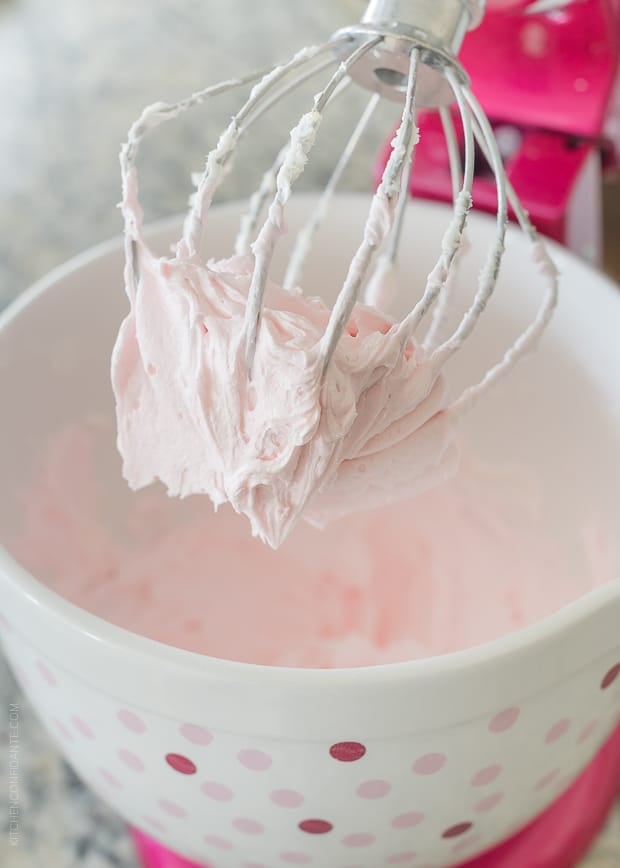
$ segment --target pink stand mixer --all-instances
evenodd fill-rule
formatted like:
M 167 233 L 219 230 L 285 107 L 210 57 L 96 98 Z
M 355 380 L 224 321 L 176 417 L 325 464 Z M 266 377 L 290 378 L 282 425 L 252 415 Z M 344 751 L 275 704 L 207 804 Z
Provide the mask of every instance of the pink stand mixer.
M 538 230 L 597 265 L 601 264 L 602 240 L 601 174 L 616 170 L 620 164 L 620 87 L 616 76 L 620 51 L 620 4 L 614 0 L 582 0 L 572 3 L 549 0 L 497 0 L 488 4 L 482 25 L 468 34 L 459 53 L 493 126 L 502 150 L 506 173 Z M 420 144 L 416 152 L 416 172 L 412 174 L 411 191 L 415 196 L 442 201 L 452 201 L 449 162 L 439 118 L 433 111 L 420 116 Z M 495 188 L 482 161 L 473 186 L 474 204 L 489 213 L 496 210 Z M 390 149 L 388 144 L 377 163 L 377 178 L 381 176 Z
M 126 818 L 143 868 L 275 868 L 279 864 L 345 868 L 445 868 L 573 868 L 584 855 L 620 790 L 620 594 L 610 586 L 495 644 L 390 667 L 306 671 L 242 663 L 194 654 L 120 629 L 57 596 L 0 547 L 0 589 L 7 614 L 0 613 L 8 658 L 30 683 L 34 705 L 81 776 Z M 620 50 L 619 0 L 499 0 L 490 4 L 483 24 L 467 36 L 460 54 L 494 128 L 510 181 L 538 229 L 596 264 L 600 257 L 601 219 L 598 188 L 602 172 L 619 164 L 620 140 L 614 84 Z M 0 394 L 7 394 L 8 462 L 2 471 L 9 524 L 12 519 L 11 489 L 31 459 L 28 433 L 46 428 L 47 399 L 59 417 L 68 417 L 81 403 L 98 418 L 109 403 L 108 333 L 117 328 L 123 300 L 106 291 L 118 278 L 122 252 L 119 245 L 105 247 L 29 294 L 0 324 L 0 347 L 23 374 L 18 397 L 5 367 L 0 366 Z M 591 291 L 599 308 L 583 333 L 576 328 L 591 315 L 581 292 L 569 293 L 563 311 L 568 345 L 577 345 L 576 364 L 593 382 L 618 362 L 616 293 L 607 285 Z M 416 118 L 421 134 L 409 187 L 417 199 L 452 200 L 449 158 L 436 114 L 422 113 Z M 499 207 L 479 148 L 472 191 L 477 208 L 494 214 Z M 357 207 L 337 203 L 331 234 L 333 259 L 337 259 Z M 51 371 L 59 348 L 71 358 L 56 394 L 38 370 Z M 580 291 L 594 271 L 558 250 L 559 262 L 576 273 Z M 426 244 L 402 252 L 409 274 L 425 265 Z M 373 863 L 367 848 L 383 835 L 400 842 Z M 601 376 L 601 403 L 618 404 L 613 374 Z M 524 284 L 516 306 L 531 290 L 516 258 L 508 272 Z M 426 862 L 411 849 L 427 833 L 433 847 Z M 425 203 L 425 230 L 447 210 Z M 384 88 L 399 87 L 393 67 L 374 69 L 385 74 Z M 428 804 L 414 803 L 416 780 L 427 788 Z M 323 859 L 334 839 L 351 849 Z M 389 813 L 378 800 L 391 793 L 399 809 Z M 477 2 L 464 0 L 457 4 L 473 18 Z M 260 842 L 277 835 L 272 858 Z M 160 229 L 162 250 L 170 248 L 171 232 Z M 389 158 L 389 144 L 377 161 L 381 174 Z M 578 416 L 581 396 L 570 394 L 570 407 Z M 435 0 L 423 0 L 419 6 L 433 16 Z M 82 324 L 96 319 L 98 328 L 86 335 Z M 470 229 L 481 239 L 486 217 Z M 501 789 L 479 791 L 501 776 Z M 27 347 L 42 347 L 34 366 Z M 91 404 L 97 389 L 106 400 Z M 171 109 L 159 103 L 162 118 Z

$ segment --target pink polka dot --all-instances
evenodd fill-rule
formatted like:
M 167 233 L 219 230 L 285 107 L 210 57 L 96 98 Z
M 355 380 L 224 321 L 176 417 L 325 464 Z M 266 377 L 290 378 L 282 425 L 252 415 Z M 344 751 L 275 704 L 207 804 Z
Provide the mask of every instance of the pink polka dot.
M 446 829 L 442 834 L 442 838 L 446 839 L 450 839 L 455 837 L 459 837 L 464 834 L 471 829 L 473 824 L 469 821 L 465 821 L 454 825 Z
M 232 790 L 220 783 L 208 781 L 203 784 L 201 788 L 202 792 L 208 797 L 217 801 L 221 801 L 223 802 L 232 800 L 234 795 Z
M 407 812 L 409 813 L 404 813 L 394 818 L 391 823 L 392 827 L 397 829 L 414 828 L 424 821 L 424 814 L 417 812 Z
M 560 769 L 555 769 L 550 771 L 543 776 L 538 781 L 535 785 L 535 790 L 540 790 L 546 788 L 550 784 L 558 777 L 560 773 Z
M 148 816 L 144 816 L 143 819 L 150 827 L 157 831 L 162 833 L 165 832 L 165 828 L 163 824 L 158 820 L 154 818 Z
M 14 677 L 20 682 L 22 686 L 27 686 L 30 682 L 30 678 L 27 672 L 20 666 L 16 666 L 12 663 Z
M 573 776 L 569 773 L 562 776 L 557 779 L 554 783 L 554 787 L 559 791 L 563 791 L 568 788 L 571 784 L 573 780 Z
M 122 709 L 117 712 L 117 718 L 125 728 L 137 734 L 142 734 L 146 731 L 147 727 L 143 720 L 137 715 L 131 711 L 126 709 Z
M 342 762 L 352 762 L 360 760 L 366 753 L 366 748 L 362 743 L 351 741 L 346 741 L 333 744 L 329 750 L 330 755 L 335 759 Z
M 43 661 L 39 660 L 36 665 L 39 672 L 44 681 L 49 685 L 55 688 L 58 684 L 56 677 L 50 669 Z
M 188 758 L 182 755 L 171 753 L 166 755 L 165 759 L 168 765 L 176 771 L 185 775 L 191 775 L 196 773 L 197 769 L 196 765 Z
M 357 794 L 360 798 L 369 799 L 376 799 L 385 797 L 391 791 L 391 784 L 383 780 L 369 780 L 360 785 L 357 790 Z
M 11 633 L 13 630 L 11 623 L 8 618 L 6 618 L 0 611 L 0 625 L 7 633 Z
M 304 853 L 293 851 L 285 851 L 279 855 L 281 860 L 282 861 L 289 864 L 307 864 L 311 862 L 311 857 Z
M 562 719 L 555 723 L 547 732 L 545 738 L 545 743 L 550 744 L 555 742 L 565 735 L 568 731 L 571 725 L 570 719 Z
M 180 726 L 179 731 L 184 738 L 194 744 L 205 746 L 210 744 L 213 739 L 213 737 L 208 730 L 201 726 L 189 723 L 185 723 Z
M 432 775 L 438 773 L 444 766 L 446 762 L 446 755 L 439 753 L 429 753 L 417 759 L 413 766 L 413 770 L 416 774 L 425 775 Z
M 272 802 L 280 807 L 293 808 L 301 806 L 304 801 L 304 796 L 300 793 L 296 791 L 287 789 L 280 789 L 272 792 L 270 796 Z
M 316 835 L 329 833 L 333 829 L 333 825 L 328 821 L 321 819 L 308 819 L 299 823 L 298 826 L 300 830 L 307 833 Z
M 203 839 L 207 844 L 218 849 L 223 850 L 229 850 L 233 847 L 232 843 L 228 840 L 218 835 L 205 835 Z
M 260 823 L 252 819 L 240 817 L 233 820 L 233 825 L 240 833 L 251 835 L 258 835 L 264 833 L 264 826 Z
M 123 786 L 120 780 L 114 775 L 106 769 L 100 769 L 100 774 L 109 785 L 116 789 L 122 789 Z
M 266 753 L 259 750 L 247 749 L 239 752 L 238 759 L 241 764 L 248 769 L 258 771 L 263 771 L 269 768 L 272 764 L 272 758 Z
M 364 847 L 371 846 L 375 840 L 375 836 L 368 833 L 354 833 L 346 836 L 342 839 L 342 843 L 346 846 L 351 847 Z
M 73 736 L 68 728 L 62 721 L 58 719 L 54 719 L 53 723 L 59 735 L 68 741 L 73 741 Z
M 187 816 L 187 812 L 184 807 L 174 802 L 167 799 L 162 799 L 158 801 L 159 807 L 168 815 L 174 818 L 183 818 Z
M 620 675 L 620 662 L 618 662 L 606 673 L 601 682 L 600 686 L 602 690 L 609 688 L 616 680 Z
M 580 744 L 586 741 L 593 735 L 596 730 L 598 725 L 597 721 L 592 720 L 583 728 L 577 740 Z
M 473 777 L 471 781 L 472 786 L 478 787 L 487 785 L 496 780 L 501 773 L 502 769 L 501 765 L 493 764 L 485 767 L 479 770 Z
M 520 709 L 517 707 L 510 707 L 501 711 L 493 717 L 488 726 L 489 731 L 493 733 L 501 733 L 511 728 L 517 721 L 520 715 Z
M 388 857 L 387 862 L 388 865 L 396 865 L 408 862 L 415 860 L 417 854 L 413 851 L 405 851 L 398 853 L 396 853 Z
M 84 737 L 91 740 L 95 737 L 92 729 L 89 724 L 84 721 L 84 720 L 77 716 L 73 716 L 71 720 L 75 729 Z
M 118 750 L 118 755 L 122 762 L 131 770 L 137 772 L 143 772 L 145 767 L 143 762 L 134 752 L 124 749 Z
M 475 807 L 476 812 L 482 813 L 486 813 L 492 810 L 503 800 L 504 796 L 502 792 L 497 792 L 486 797 L 479 802 Z
M 470 851 L 480 843 L 480 835 L 471 835 L 457 842 L 452 848 L 453 853 L 457 854 Z

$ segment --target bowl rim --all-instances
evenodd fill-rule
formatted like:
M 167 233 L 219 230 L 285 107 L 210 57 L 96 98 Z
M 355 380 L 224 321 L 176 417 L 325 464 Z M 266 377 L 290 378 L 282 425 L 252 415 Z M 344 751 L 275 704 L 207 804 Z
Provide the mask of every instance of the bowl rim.
M 25 569 L 0 542 L 0 577 L 41 612 L 63 622 L 68 629 L 88 636 L 99 643 L 142 657 L 157 658 L 162 665 L 198 671 L 218 678 L 256 685 L 257 677 L 267 685 L 276 687 L 294 678 L 298 687 L 320 684 L 357 686 L 378 683 L 433 679 L 518 654 L 527 649 L 559 639 L 579 623 L 589 619 L 602 609 L 617 604 L 620 618 L 620 577 L 598 586 L 554 612 L 531 624 L 489 641 L 463 649 L 407 661 L 341 668 L 300 668 L 243 662 L 214 657 L 163 643 L 114 624 L 65 599 Z M 100 259 L 122 250 L 123 238 L 120 234 L 92 246 L 49 271 L 16 297 L 0 314 L 0 333 L 41 295 L 70 275 Z M 613 281 L 555 242 L 545 238 L 545 243 L 564 260 L 596 272 L 598 285 L 618 296 L 618 288 Z M 183 215 L 175 215 L 150 223 L 145 232 L 147 239 L 169 232 L 182 223 Z M 423 201 L 424 208 L 447 210 L 445 204 Z M 340 199 L 368 198 L 364 193 L 339 194 Z M 477 221 L 493 221 L 487 214 L 473 213 L 471 219 Z M 236 200 L 217 206 L 223 209 L 239 207 Z M 316 194 L 308 193 L 296 198 L 314 198 Z

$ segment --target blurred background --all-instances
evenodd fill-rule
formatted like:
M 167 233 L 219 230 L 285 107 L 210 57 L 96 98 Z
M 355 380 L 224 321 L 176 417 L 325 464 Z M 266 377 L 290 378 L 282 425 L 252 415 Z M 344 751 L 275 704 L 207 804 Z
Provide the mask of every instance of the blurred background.
M 320 0 L 310 3 L 283 0 L 113 0 L 0 0 L 0 308 L 48 270 L 93 244 L 120 233 L 118 152 L 129 126 L 146 104 L 157 100 L 174 101 L 209 83 L 286 57 L 297 47 L 323 39 L 338 27 L 359 19 L 363 0 Z M 21 726 L 22 843 L 9 851 L 4 834 L 0 843 L 0 863 L 8 868 L 134 868 L 134 857 L 120 821 L 84 790 L 58 756 L 0 660 L 0 706 L 18 701 L 23 707 Z M 620 141 L 620 103 L 612 113 L 610 96 L 610 123 L 583 136 L 570 129 L 561 131 L 565 148 L 575 153 L 555 217 L 560 235 L 573 221 L 571 243 L 620 280 L 620 192 L 613 139 Z M 149 219 L 184 211 L 191 188 L 190 173 L 201 169 L 207 152 L 231 115 L 233 103 L 225 97 L 160 130 L 147 142 L 141 162 L 143 197 Z M 311 86 L 254 132 L 221 192 L 224 199 L 247 195 L 313 93 Z M 317 188 L 323 185 L 366 98 L 360 93 L 328 120 L 300 188 Z M 349 190 L 369 190 L 373 182 L 373 167 L 395 121 L 394 109 L 385 108 L 355 157 L 344 183 Z M 551 60 L 544 60 L 542 26 L 550 39 L 566 12 L 546 1 L 546 10 L 522 46 L 548 78 Z M 587 863 L 588 868 L 620 866 L 620 812 L 616 812 Z M 605 46 L 598 40 L 583 73 L 572 73 L 571 84 L 578 96 L 590 87 L 587 71 Z M 599 214 L 602 239 L 598 250 L 596 239 Z M 553 106 L 558 93 L 549 88 L 549 106 Z M 517 135 L 512 146 L 521 147 L 525 137 Z M 507 14 L 514 2 L 501 0 Z M 617 8 L 616 0 L 611 0 L 604 9 Z M 1 751 L 0 770 L 8 752 Z
M 0 297 L 4 303 L 53 266 L 94 243 L 120 232 L 120 214 L 115 207 L 120 197 L 118 153 L 130 125 L 148 102 L 177 100 L 207 84 L 286 58 L 293 48 L 324 39 L 335 29 L 358 18 L 363 5 L 359 0 L 328 0 L 318 3 L 291 3 L 284 0 L 259 4 L 245 0 L 106 0 L 100 3 L 81 0 L 0 0 L 0 158 Z M 205 156 L 230 118 L 240 92 L 232 97 L 221 97 L 175 123 L 166 125 L 146 142 L 140 164 L 143 194 L 150 218 L 184 211 L 191 188 L 190 173 L 202 169 Z M 260 178 L 262 152 L 273 159 L 302 103 L 293 101 L 278 138 L 265 136 L 265 127 L 256 129 L 221 194 L 230 199 L 251 191 L 251 182 Z M 372 183 L 372 159 L 389 128 L 379 126 L 359 156 L 349 178 L 349 187 L 366 191 Z M 316 187 L 323 183 L 340 145 L 326 133 L 302 185 Z M 351 122 L 366 99 L 361 95 L 350 105 Z M 350 129 L 346 118 L 342 131 Z

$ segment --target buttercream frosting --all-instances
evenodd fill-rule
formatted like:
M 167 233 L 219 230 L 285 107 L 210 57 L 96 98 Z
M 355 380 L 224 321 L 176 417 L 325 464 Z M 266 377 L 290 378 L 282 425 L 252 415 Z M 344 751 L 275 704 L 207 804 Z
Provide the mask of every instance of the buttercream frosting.
M 126 286 L 132 310 L 121 326 L 112 361 L 112 380 L 117 404 L 118 438 L 125 478 L 135 490 L 161 479 L 171 495 L 207 494 L 217 508 L 225 502 L 249 518 L 253 534 L 277 548 L 301 516 L 319 525 L 355 508 L 367 508 L 421 490 L 452 469 L 455 461 L 454 419 L 444 413 L 445 385 L 430 355 L 405 335 L 397 322 L 358 302 L 350 312 L 340 297 L 334 309 L 296 287 L 285 291 L 265 275 L 258 332 L 249 346 L 247 329 L 253 325 L 254 283 L 265 274 L 283 224 L 283 210 L 295 179 L 302 172 L 322 118 L 315 105 L 294 128 L 276 178 L 276 194 L 249 254 L 204 263 L 197 252 L 206 208 L 226 164 L 232 157 L 240 131 L 234 122 L 224 133 L 200 180 L 180 243 L 172 257 L 154 257 L 144 240 L 134 159 L 139 136 L 134 129 L 123 155 L 123 201 L 127 246 Z M 396 187 L 393 178 L 374 196 L 359 253 L 353 259 L 346 281 L 360 289 L 366 262 L 390 231 Z M 405 159 L 403 132 L 395 137 L 394 164 Z M 340 317 L 345 324 L 337 342 L 333 338 Z
M 131 310 L 120 328 L 111 363 L 124 477 L 135 490 L 160 480 L 172 496 L 207 494 L 217 508 L 226 502 L 249 519 L 253 535 L 277 548 L 301 517 L 320 526 L 352 510 L 374 508 L 425 489 L 453 473 L 457 462 L 457 421 L 482 390 L 474 385 L 450 406 L 441 368 L 474 328 L 478 308 L 491 292 L 497 275 L 497 248 L 486 267 L 476 300 L 451 338 L 435 346 L 417 340 L 415 330 L 449 282 L 471 200 L 465 190 L 457 197 L 438 261 L 429 277 L 424 295 L 400 323 L 373 307 L 356 302 L 374 257 L 391 233 L 399 189 L 399 174 L 417 136 L 411 106 L 404 112 L 384 177 L 371 202 L 359 249 L 353 255 L 343 287 L 279 287 L 269 276 L 272 255 L 284 227 L 284 210 L 294 183 L 303 170 L 316 137 L 327 98 L 347 72 L 342 65 L 292 131 L 273 178 L 275 192 L 265 220 L 248 251 L 247 237 L 230 259 L 204 260 L 199 249 L 212 198 L 230 166 L 246 120 L 286 67 L 276 68 L 257 84 L 208 157 L 204 174 L 199 177 L 182 237 L 171 256 L 155 257 L 144 239 L 135 162 L 142 135 L 196 102 L 197 96 L 175 106 L 157 104 L 147 109 L 132 129 L 121 155 L 126 246 L 125 282 Z M 498 379 L 537 338 L 545 322 L 539 316 L 521 340 L 484 378 L 484 387 Z M 554 304 L 555 271 L 540 245 L 537 251 L 551 287 L 544 312 L 548 315 Z M 289 68 L 300 64 L 319 49 L 309 49 L 292 58 Z M 337 298 L 331 310 L 319 296 Z
M 350 514 L 319 531 L 301 521 L 276 553 L 247 533 L 247 522 L 226 505 L 214 515 L 206 497 L 172 502 L 156 487 L 131 494 L 112 471 L 108 444 L 113 421 L 75 423 L 48 439 L 36 457 L 31 484 L 23 491 L 16 535 L 4 542 L 26 568 L 71 602 L 117 625 L 177 647 L 232 660 L 298 667 L 350 667 L 413 659 L 467 648 L 533 623 L 617 575 L 618 553 L 612 527 L 587 503 L 567 533 L 558 534 L 543 482 L 528 466 L 485 466 L 463 451 L 458 471 L 442 486 L 378 510 Z

